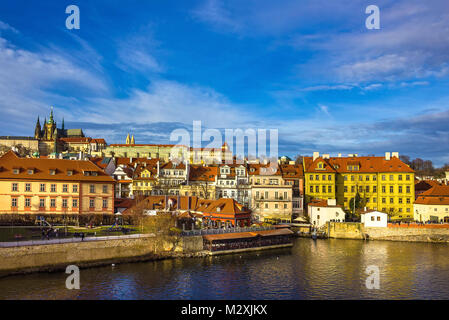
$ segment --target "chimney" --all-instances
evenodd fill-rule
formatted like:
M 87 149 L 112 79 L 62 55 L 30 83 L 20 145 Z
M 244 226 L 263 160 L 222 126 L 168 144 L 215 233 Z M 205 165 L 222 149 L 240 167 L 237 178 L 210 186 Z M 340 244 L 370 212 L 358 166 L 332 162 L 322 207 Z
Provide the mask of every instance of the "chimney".
M 330 154 L 324 154 L 322 155 L 323 159 L 329 159 L 330 158 Z
M 399 152 L 392 152 L 392 157 L 395 157 L 399 159 Z
M 385 155 L 385 160 L 388 160 L 389 162 L 390 158 L 390 152 L 386 152 Z
M 315 161 L 318 157 L 319 159 L 319 152 L 313 152 L 313 161 Z

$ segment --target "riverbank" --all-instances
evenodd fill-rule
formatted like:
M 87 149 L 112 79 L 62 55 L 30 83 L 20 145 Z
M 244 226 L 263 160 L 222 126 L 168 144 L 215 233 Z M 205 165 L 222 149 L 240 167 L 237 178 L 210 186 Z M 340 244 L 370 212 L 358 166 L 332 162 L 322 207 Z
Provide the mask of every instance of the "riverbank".
M 49 272 L 65 270 L 68 265 L 75 265 L 81 268 L 95 267 L 121 263 L 192 257 L 200 257 L 208 255 L 203 250 L 203 242 L 202 237 L 194 237 L 159 239 L 150 235 L 142 235 L 138 238 L 122 238 L 114 237 L 114 239 L 102 240 L 95 239 L 91 241 L 86 237 L 87 241 L 67 243 L 54 243 L 0 248 L 0 277 L 16 274 L 39 272 Z
M 418 225 L 393 225 L 389 224 L 388 227 L 364 227 L 364 225 L 360 223 L 347 223 L 330 222 L 328 225 L 327 232 L 330 238 L 341 239 L 368 240 L 380 240 L 391 241 L 414 242 L 439 243 L 449 243 L 449 228 L 447 227 L 438 225 L 434 226 Z

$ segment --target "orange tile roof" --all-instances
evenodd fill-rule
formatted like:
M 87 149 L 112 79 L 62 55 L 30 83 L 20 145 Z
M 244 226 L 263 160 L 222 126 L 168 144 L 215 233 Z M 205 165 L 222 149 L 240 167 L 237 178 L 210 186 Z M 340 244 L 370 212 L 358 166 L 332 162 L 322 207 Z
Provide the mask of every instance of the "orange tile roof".
M 308 205 L 308 206 L 319 207 L 343 207 L 340 205 L 328 205 L 328 201 L 324 199 L 313 199 Z
M 218 167 L 214 167 L 195 165 L 190 165 L 189 174 L 189 180 L 192 181 L 203 181 L 214 182 L 215 178 L 218 174 Z
M 436 185 L 430 189 L 425 191 L 419 195 L 415 201 L 415 204 L 434 205 L 449 205 L 449 186 L 445 185 Z
M 414 173 L 414 171 L 406 164 L 396 157 L 391 157 L 389 161 L 382 157 L 331 157 L 327 160 L 319 156 L 314 162 L 312 157 L 304 157 L 305 172 L 308 173 L 314 172 L 318 173 L 322 172 L 345 173 L 365 173 L 388 172 L 395 172 Z M 347 167 L 351 165 L 359 165 L 359 170 L 349 170 Z M 317 165 L 321 162 L 325 165 L 323 169 L 319 169 Z
M 253 231 L 249 232 L 231 233 L 220 234 L 206 235 L 202 238 L 208 241 L 221 240 L 241 239 L 244 238 L 255 238 L 259 236 L 264 237 L 283 235 L 291 235 L 295 234 L 289 229 L 284 228 L 282 229 L 269 230 L 261 231 Z
M 14 152 L 10 151 L 1 157 L 0 158 L 0 179 L 29 180 L 44 180 L 67 181 L 80 181 L 103 182 L 115 182 L 113 178 L 107 175 L 91 161 L 53 159 L 31 158 L 19 158 Z M 85 177 L 84 173 L 85 171 L 94 172 L 98 175 L 96 176 L 90 175 Z M 28 174 L 27 169 L 29 168 L 35 168 L 35 172 L 32 174 Z M 21 170 L 18 174 L 14 174 L 12 170 L 17 168 Z M 51 175 L 49 170 L 56 170 L 55 174 Z M 67 174 L 68 171 L 72 171 L 72 176 Z
M 280 166 L 281 172 L 284 179 L 296 179 L 303 178 L 304 176 L 303 164 L 297 164 L 293 165 L 289 164 L 283 164 L 281 165 Z

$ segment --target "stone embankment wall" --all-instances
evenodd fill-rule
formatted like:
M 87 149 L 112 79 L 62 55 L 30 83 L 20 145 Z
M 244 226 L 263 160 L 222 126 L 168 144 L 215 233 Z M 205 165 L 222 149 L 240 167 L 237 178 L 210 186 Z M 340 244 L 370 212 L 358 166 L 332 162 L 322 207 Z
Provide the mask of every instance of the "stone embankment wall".
M 200 255 L 203 249 L 203 242 L 202 237 L 186 237 L 178 239 L 167 239 L 161 240 L 154 237 L 145 237 L 141 238 L 83 242 L 59 244 L 28 246 L 4 248 L 0 248 L 0 275 L 5 275 L 17 273 L 40 271 L 65 270 L 67 266 L 73 264 L 79 267 L 85 267 L 103 265 L 114 263 L 153 260 L 167 258 Z
M 449 242 L 449 228 L 426 228 L 388 227 L 386 228 L 365 228 L 365 233 L 368 235 L 369 239 L 376 240 L 408 241 L 415 242 Z
M 430 242 L 449 243 L 449 228 L 420 226 L 398 226 L 390 225 L 386 228 L 378 227 L 371 227 L 365 228 L 363 224 L 359 223 L 346 223 L 330 222 L 327 227 L 329 238 L 352 239 L 381 240 L 399 241 L 420 242 Z
M 327 231 L 329 238 L 356 239 L 364 239 L 364 234 L 363 225 L 360 223 L 354 223 L 350 222 L 342 223 L 333 222 L 329 222 L 327 226 Z

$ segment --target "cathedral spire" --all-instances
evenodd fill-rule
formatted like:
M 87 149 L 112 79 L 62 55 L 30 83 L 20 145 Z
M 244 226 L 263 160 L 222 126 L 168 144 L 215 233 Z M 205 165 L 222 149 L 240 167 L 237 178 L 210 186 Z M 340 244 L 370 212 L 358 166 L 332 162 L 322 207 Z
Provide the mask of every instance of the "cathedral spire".
M 41 137 L 42 130 L 41 128 L 39 116 L 38 116 L 36 125 L 35 129 L 35 133 L 34 138 L 36 139 L 40 139 Z
M 126 144 L 130 144 L 130 134 L 128 133 L 126 140 Z
M 53 107 L 52 105 L 51 110 L 50 117 L 48 122 L 52 124 L 54 122 L 53 111 Z
M 135 139 L 133 134 L 132 136 L 131 139 L 131 143 L 130 141 L 131 145 L 133 145 L 135 144 Z
M 61 129 L 63 132 L 64 134 L 65 127 L 64 122 L 64 118 L 62 118 L 62 128 Z

